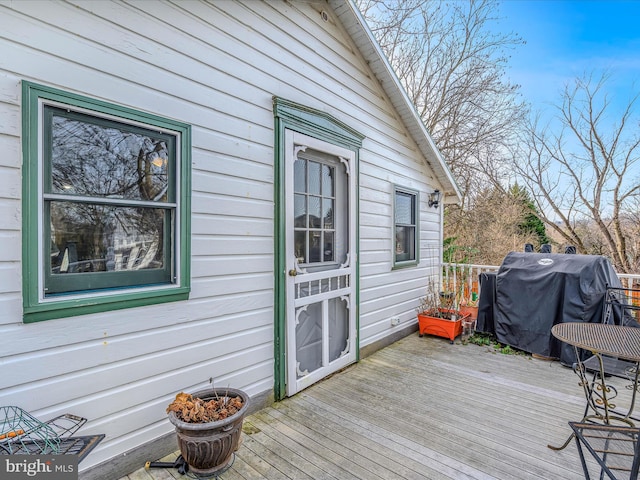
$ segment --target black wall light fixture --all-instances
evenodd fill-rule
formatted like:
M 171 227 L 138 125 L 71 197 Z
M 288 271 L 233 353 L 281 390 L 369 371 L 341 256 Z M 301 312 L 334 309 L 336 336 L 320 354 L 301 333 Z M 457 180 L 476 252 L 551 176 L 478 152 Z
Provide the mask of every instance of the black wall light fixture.
M 429 194 L 429 199 L 428 203 L 429 207 L 431 207 L 438 208 L 440 200 L 441 195 L 440 191 L 436 189 L 436 190 Z

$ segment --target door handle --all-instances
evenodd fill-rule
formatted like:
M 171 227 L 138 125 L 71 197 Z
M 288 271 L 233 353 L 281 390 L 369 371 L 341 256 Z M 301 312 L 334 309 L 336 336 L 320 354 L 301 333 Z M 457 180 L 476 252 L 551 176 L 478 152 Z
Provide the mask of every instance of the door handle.
M 289 275 L 290 276 L 295 277 L 297 274 L 297 270 L 293 269 L 291 269 L 291 271 L 290 269 L 288 273 Z

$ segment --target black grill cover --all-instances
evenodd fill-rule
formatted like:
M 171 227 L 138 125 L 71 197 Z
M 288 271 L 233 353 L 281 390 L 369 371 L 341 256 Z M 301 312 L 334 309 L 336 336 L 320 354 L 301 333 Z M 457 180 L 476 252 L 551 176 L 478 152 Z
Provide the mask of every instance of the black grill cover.
M 550 332 L 553 325 L 564 322 L 601 322 L 604 295 L 607 286 L 621 287 L 621 283 L 609 261 L 605 257 L 590 255 L 510 252 L 505 258 L 496 276 L 496 294 L 494 317 L 495 333 L 498 341 L 525 351 L 547 357 L 559 358 L 562 363 L 569 365 L 576 360 L 573 348 L 555 339 Z

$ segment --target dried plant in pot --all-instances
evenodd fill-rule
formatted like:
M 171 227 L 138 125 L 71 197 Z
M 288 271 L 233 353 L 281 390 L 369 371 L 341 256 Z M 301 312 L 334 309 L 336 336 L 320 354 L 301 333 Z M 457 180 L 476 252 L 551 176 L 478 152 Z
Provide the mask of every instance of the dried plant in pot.
M 188 471 L 198 476 L 213 476 L 222 472 L 233 461 L 233 454 L 239 447 L 243 421 L 249 405 L 249 396 L 241 390 L 230 388 L 212 388 L 191 394 L 180 393 L 167 409 L 170 421 L 175 426 L 180 452 L 188 467 Z
M 425 334 L 430 334 L 439 336 L 449 338 L 452 344 L 456 337 L 462 333 L 462 320 L 466 317 L 460 311 L 454 308 L 450 304 L 443 305 L 442 296 L 437 288 L 437 284 L 433 280 L 428 284 L 426 295 L 420 299 L 420 304 L 417 310 L 418 314 L 419 336 L 421 337 Z

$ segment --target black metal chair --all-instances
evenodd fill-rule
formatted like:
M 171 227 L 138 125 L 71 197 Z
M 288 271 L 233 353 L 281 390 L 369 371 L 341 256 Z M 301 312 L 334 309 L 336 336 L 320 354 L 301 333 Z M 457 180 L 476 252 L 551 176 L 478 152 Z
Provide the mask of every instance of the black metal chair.
M 575 435 L 577 446 L 586 480 L 591 480 L 591 473 L 601 479 L 606 475 L 612 480 L 637 480 L 640 464 L 639 445 L 640 427 L 602 425 L 576 422 L 568 422 Z M 598 463 L 599 472 L 590 472 L 586 459 L 584 448 L 588 451 Z
M 602 323 L 619 325 L 636 326 L 637 322 L 634 317 L 634 312 L 640 311 L 640 305 L 635 305 L 629 300 L 633 298 L 634 292 L 640 292 L 638 289 L 607 286 L 603 302 Z M 628 379 L 635 374 L 635 363 L 621 359 L 603 356 L 604 369 L 605 375 L 624 379 Z M 582 362 L 585 369 L 594 375 L 593 382 L 600 373 L 600 366 L 597 357 L 593 356 Z
M 628 299 L 633 299 L 634 292 L 640 292 L 639 289 L 612 287 L 607 286 L 603 300 L 602 323 L 632 326 L 639 325 L 634 318 L 634 313 L 640 310 L 640 305 L 636 305 Z M 573 364 L 572 368 L 580 377 L 585 379 L 582 384 L 585 389 L 589 391 L 591 400 L 585 405 L 582 422 L 597 420 L 598 411 L 604 411 L 603 407 L 604 401 L 599 390 L 595 386 L 600 381 L 601 369 L 598 357 L 594 355 L 580 361 L 584 357 L 577 353 L 580 358 Z M 614 377 L 631 381 L 636 373 L 636 364 L 626 360 L 602 355 L 604 377 Z M 617 410 L 614 408 L 604 413 L 614 415 L 619 420 L 630 425 L 640 422 L 638 415 L 631 412 Z M 614 385 L 608 385 L 607 395 L 610 400 L 619 395 Z M 547 445 L 554 450 L 562 450 L 569 444 L 573 434 L 560 446 Z M 586 380 L 586 372 L 592 375 L 590 380 Z M 590 411 L 595 414 L 590 415 Z

